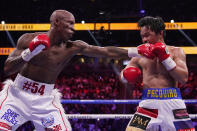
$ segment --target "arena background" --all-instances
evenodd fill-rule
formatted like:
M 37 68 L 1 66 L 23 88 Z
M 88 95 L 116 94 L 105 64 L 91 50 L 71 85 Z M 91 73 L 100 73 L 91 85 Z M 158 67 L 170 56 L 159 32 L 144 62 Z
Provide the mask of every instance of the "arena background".
M 5 79 L 10 78 L 14 79 L 16 75 L 8 76 L 4 76 L 3 70 L 4 62 L 16 43 L 18 38 L 23 34 L 28 32 L 43 31 L 47 31 L 49 28 L 49 17 L 52 12 L 57 9 L 64 9 L 73 13 L 76 19 L 76 32 L 72 40 L 81 39 L 93 45 L 109 46 L 130 47 L 134 47 L 140 44 L 141 42 L 139 31 L 136 27 L 136 23 L 142 16 L 159 16 L 163 18 L 166 23 L 167 31 L 166 43 L 169 45 L 184 47 L 187 57 L 187 63 L 189 71 L 189 78 L 187 83 L 183 85 L 179 84 L 184 99 L 197 99 L 197 48 L 196 44 L 197 40 L 197 19 L 196 15 L 197 9 L 196 7 L 197 3 L 193 0 L 166 0 L 164 1 L 148 0 L 77 0 L 21 0 L 1 0 L 0 7 L 0 21 L 6 22 L 0 24 L 0 69 L 1 87 L 3 86 L 2 83 Z M 86 57 L 79 55 L 74 57 L 58 78 L 55 86 L 60 89 L 63 95 L 63 99 L 140 99 L 141 95 L 141 84 L 138 84 L 133 87 L 124 84 L 119 81 L 118 72 L 123 69 L 127 61 L 128 60 L 117 60 Z M 64 104 L 65 111 L 69 114 L 134 114 L 137 105 L 119 104 L 103 105 L 68 104 Z M 129 119 L 106 119 L 86 120 L 72 119 L 70 121 L 74 130 L 78 131 L 83 130 L 112 131 L 116 130 L 120 131 L 125 129 Z M 30 131 L 34 129 L 34 128 L 30 121 L 19 128 L 18 131 L 26 130 Z M 187 104 L 189 114 L 196 114 L 197 108 L 197 104 Z M 197 120 L 193 118 L 193 122 L 197 128 Z M 85 25 L 80 23 L 85 20 Z M 170 23 L 172 19 L 176 23 Z M 98 43 L 93 39 L 95 38 Z M 92 33 L 94 37 L 91 36 Z

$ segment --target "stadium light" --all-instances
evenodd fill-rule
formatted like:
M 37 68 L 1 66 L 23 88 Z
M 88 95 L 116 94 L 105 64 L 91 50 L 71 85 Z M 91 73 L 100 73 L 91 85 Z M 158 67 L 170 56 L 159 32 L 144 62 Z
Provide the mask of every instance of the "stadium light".
M 80 22 L 83 24 L 85 24 L 85 21 L 83 20 Z
M 170 23 L 174 23 L 174 22 L 173 18 L 171 21 L 170 19 Z
M 4 25 L 5 23 L 5 21 L 1 21 L 1 24 Z

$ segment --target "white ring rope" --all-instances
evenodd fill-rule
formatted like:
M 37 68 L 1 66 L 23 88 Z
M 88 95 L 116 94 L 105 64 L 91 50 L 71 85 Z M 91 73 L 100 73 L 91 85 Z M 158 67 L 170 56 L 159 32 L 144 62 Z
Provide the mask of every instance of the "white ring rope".
M 69 119 L 131 119 L 133 116 L 133 114 L 66 114 L 66 117 Z M 189 114 L 190 118 L 193 119 L 197 119 L 197 114 Z

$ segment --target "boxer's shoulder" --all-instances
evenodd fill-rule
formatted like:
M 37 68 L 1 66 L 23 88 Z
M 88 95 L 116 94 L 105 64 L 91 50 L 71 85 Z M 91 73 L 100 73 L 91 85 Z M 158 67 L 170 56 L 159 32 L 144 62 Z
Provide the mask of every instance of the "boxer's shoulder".
M 172 46 L 168 46 L 168 51 L 169 49 L 170 54 L 172 57 L 179 56 L 185 56 L 184 50 L 180 47 Z
M 167 44 L 167 48 L 166 52 L 170 54 L 170 58 L 172 58 L 174 62 L 175 61 L 179 61 L 180 59 L 184 61 L 185 61 L 185 55 L 184 50 L 180 47 L 172 46 L 168 46 Z
M 20 48 L 23 49 L 21 48 L 26 49 L 28 47 L 29 43 L 31 40 L 31 38 L 33 38 L 32 34 L 34 33 L 26 33 L 22 35 L 21 35 L 17 42 L 17 48 L 20 49 Z
M 21 36 L 19 39 L 20 40 L 31 40 L 37 36 L 37 35 L 42 34 L 46 34 L 46 32 L 36 32 L 32 33 L 25 33 L 22 35 Z
M 177 51 L 181 51 L 184 50 L 180 47 L 172 46 L 167 46 L 167 47 L 169 51 L 169 52 L 176 53 Z
M 180 47 L 174 47 L 173 46 L 172 51 L 174 54 L 180 54 L 178 53 L 184 54 L 184 50 Z
M 36 32 L 34 33 L 25 33 L 22 35 L 20 37 L 17 42 L 17 47 L 20 48 L 21 47 L 25 49 L 26 48 L 27 48 L 31 40 L 37 36 L 37 35 L 42 34 L 47 32 Z
M 38 33 L 24 33 L 24 34 L 20 36 L 19 40 L 29 39 L 33 39 L 34 37 L 38 35 Z
M 20 42 L 25 43 L 23 42 L 31 41 L 36 35 L 36 33 L 24 33 L 23 36 L 22 34 L 18 40 L 18 44 Z

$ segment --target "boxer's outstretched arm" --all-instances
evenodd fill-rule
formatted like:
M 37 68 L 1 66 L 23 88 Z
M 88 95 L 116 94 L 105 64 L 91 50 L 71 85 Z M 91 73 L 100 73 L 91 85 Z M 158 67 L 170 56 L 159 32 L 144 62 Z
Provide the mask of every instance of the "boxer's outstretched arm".
M 128 50 L 126 49 L 118 48 L 120 47 L 110 46 L 102 47 L 90 45 L 83 41 L 77 40 L 79 41 L 76 41 L 78 45 L 78 47 L 79 45 L 81 49 L 80 53 L 87 56 L 94 57 L 106 57 L 116 59 L 120 59 L 122 58 L 129 59 L 128 54 Z
M 183 84 L 186 82 L 187 82 L 188 78 L 188 69 L 186 63 L 186 57 L 184 52 L 183 49 L 179 48 L 176 48 L 174 51 L 175 56 L 174 56 L 173 60 L 174 60 L 176 64 L 176 68 L 172 70 L 169 72 L 172 77 L 179 82 Z
M 27 36 L 28 38 L 27 34 L 25 34 L 21 36 L 17 42 L 17 46 L 16 47 L 11 54 L 10 54 L 5 62 L 4 67 L 4 71 L 5 75 L 9 75 L 19 72 L 20 70 L 26 62 L 22 59 L 21 55 L 22 51 L 24 51 L 28 46 L 29 45 L 25 44 L 27 41 Z

